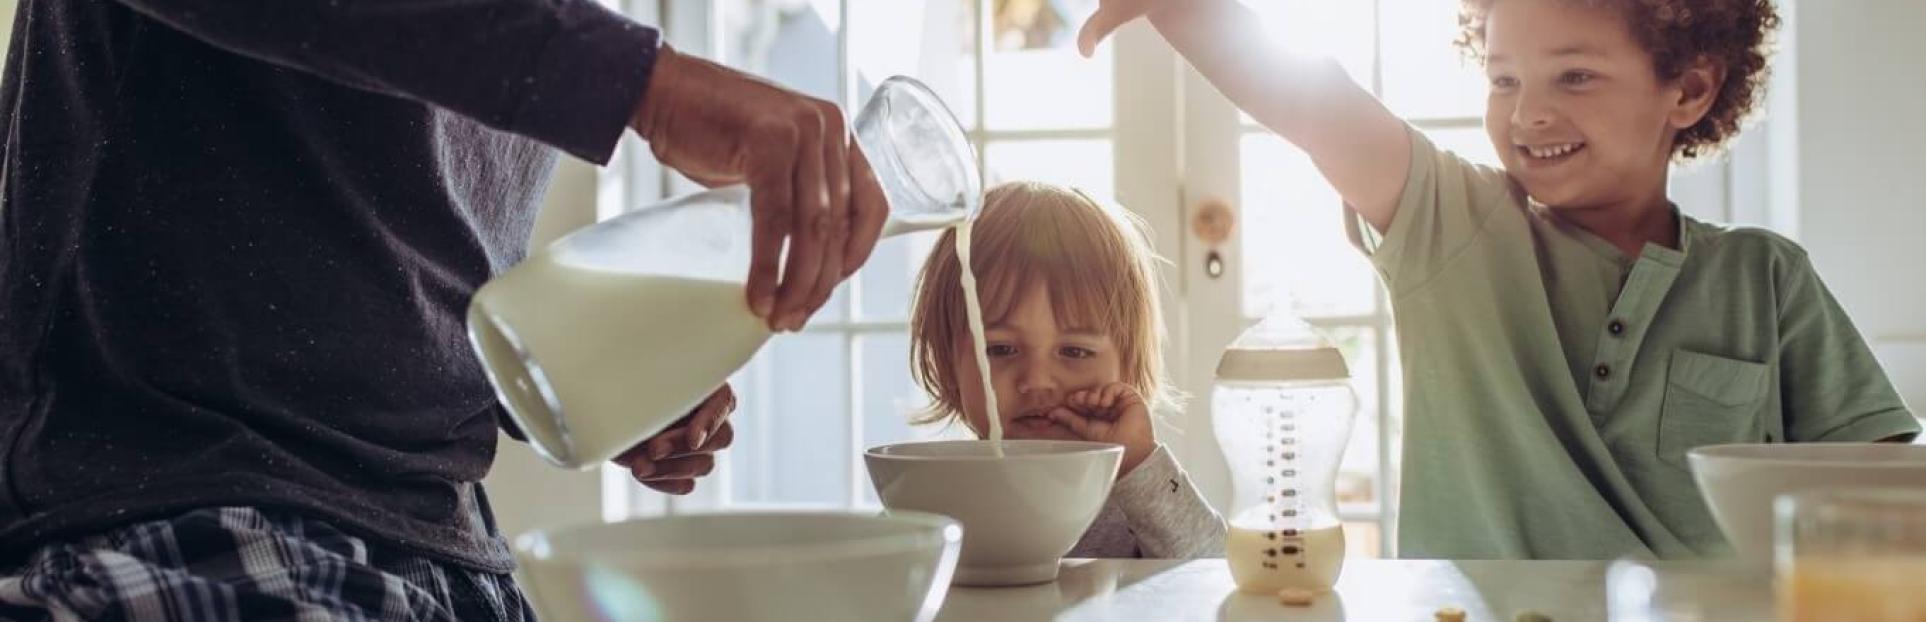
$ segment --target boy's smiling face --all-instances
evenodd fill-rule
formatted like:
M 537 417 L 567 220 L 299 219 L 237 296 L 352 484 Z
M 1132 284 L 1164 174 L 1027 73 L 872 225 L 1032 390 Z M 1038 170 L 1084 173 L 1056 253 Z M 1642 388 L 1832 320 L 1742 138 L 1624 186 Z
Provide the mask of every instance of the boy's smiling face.
M 1557 208 L 1607 208 L 1663 201 L 1666 176 L 1676 133 L 1700 120 L 1717 88 L 1708 70 L 1690 68 L 1680 80 L 1660 81 L 1651 55 L 1640 46 L 1616 8 L 1566 0 L 1499 0 L 1491 9 L 1486 26 L 1486 67 L 1490 86 L 1485 126 L 1509 174 L 1538 202 Z
M 1123 364 L 1118 348 L 1111 337 L 1084 328 L 1060 326 L 1049 296 L 1040 279 L 1021 293 L 1004 318 L 986 318 L 986 348 L 1005 438 L 1075 440 L 1079 437 L 1045 416 L 1073 392 L 1121 381 Z M 964 415 L 969 426 L 981 439 L 989 436 L 988 416 L 973 346 L 965 342 L 954 349 L 956 359 L 952 364 L 961 393 Z

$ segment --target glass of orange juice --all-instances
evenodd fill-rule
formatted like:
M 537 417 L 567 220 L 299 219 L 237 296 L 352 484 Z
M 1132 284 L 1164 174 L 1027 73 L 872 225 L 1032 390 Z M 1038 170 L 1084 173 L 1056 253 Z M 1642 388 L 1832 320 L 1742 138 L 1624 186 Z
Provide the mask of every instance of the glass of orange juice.
M 1776 588 L 1780 622 L 1926 622 L 1926 481 L 1920 488 L 1840 489 L 1783 495 L 1776 499 Z

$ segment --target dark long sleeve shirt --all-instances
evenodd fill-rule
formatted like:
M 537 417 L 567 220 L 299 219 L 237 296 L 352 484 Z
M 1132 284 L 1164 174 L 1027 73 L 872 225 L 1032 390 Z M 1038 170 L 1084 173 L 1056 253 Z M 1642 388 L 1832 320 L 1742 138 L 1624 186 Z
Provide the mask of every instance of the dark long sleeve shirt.
M 301 511 L 386 543 L 483 569 L 507 570 L 512 561 L 489 521 L 479 483 L 492 462 L 499 407 L 465 338 L 462 311 L 481 283 L 520 260 L 558 150 L 605 163 L 646 88 L 657 44 L 656 32 L 582 0 L 21 0 L 0 92 L 5 154 L 0 161 L 0 563 L 54 539 L 198 507 L 242 505 Z

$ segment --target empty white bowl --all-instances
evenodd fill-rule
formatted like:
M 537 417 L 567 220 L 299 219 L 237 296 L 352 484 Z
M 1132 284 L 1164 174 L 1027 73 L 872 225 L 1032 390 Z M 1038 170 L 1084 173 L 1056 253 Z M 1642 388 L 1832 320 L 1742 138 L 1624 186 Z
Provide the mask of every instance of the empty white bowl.
M 901 512 L 888 516 L 800 512 L 696 515 L 534 531 L 516 539 L 520 581 L 543 620 L 611 622 L 708 621 L 744 622 L 810 620 L 929 622 L 941 606 L 958 554 L 962 528 L 954 520 L 939 515 Z
M 964 527 L 963 547 L 954 582 L 960 586 L 1017 585 L 1047 582 L 1056 579 L 1059 560 L 1073 547 L 1101 510 L 1115 480 L 1122 454 L 1121 445 L 1078 441 L 1003 440 L 1003 458 L 994 456 L 989 441 L 908 442 L 872 448 L 864 455 L 871 478 L 882 504 L 892 512 L 909 511 L 936 513 L 956 518 Z
M 1688 456 L 1696 482 L 1722 532 L 1743 561 L 1756 567 L 1769 566 L 1772 560 L 1774 525 L 1773 501 L 1779 495 L 1814 489 L 1853 487 L 1899 487 L 1926 488 L 1926 446 L 1885 443 L 1796 443 L 1788 444 L 1741 444 L 1706 446 L 1689 450 Z

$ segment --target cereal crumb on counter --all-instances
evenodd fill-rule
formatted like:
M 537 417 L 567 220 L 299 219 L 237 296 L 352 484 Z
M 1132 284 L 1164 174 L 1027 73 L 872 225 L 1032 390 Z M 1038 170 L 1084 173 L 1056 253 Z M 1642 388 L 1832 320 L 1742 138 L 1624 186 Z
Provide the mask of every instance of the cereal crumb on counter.
M 1316 597 L 1316 593 L 1309 590 L 1294 588 L 1287 588 L 1277 592 L 1282 605 L 1293 607 L 1307 607 L 1312 605 Z
M 1457 607 L 1444 607 L 1437 610 L 1434 615 L 1436 622 L 1464 622 L 1466 619 L 1466 611 Z

